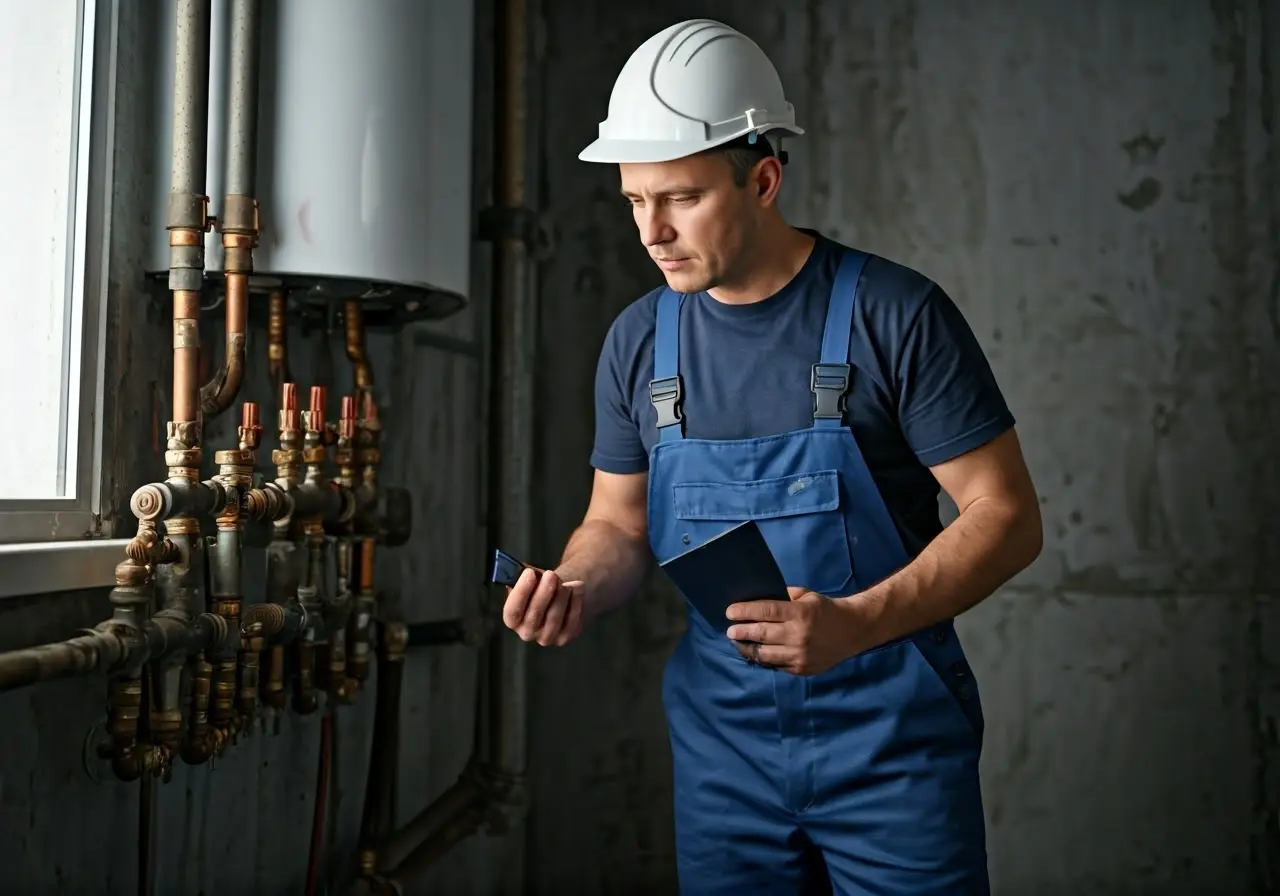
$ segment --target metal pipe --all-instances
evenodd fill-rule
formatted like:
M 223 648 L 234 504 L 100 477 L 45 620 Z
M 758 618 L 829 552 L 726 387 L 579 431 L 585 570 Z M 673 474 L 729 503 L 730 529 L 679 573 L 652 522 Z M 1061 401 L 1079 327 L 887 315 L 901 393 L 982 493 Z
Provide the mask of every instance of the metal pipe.
M 62 641 L 8 652 L 0 654 L 0 693 L 46 681 L 91 674 L 102 667 L 118 662 L 121 654 L 119 642 L 97 631 Z
M 399 715 L 407 634 L 402 623 L 387 623 L 382 626 L 379 648 L 371 755 L 368 766 L 364 804 L 358 838 L 359 860 L 362 875 L 371 877 L 378 867 L 378 845 L 391 833 L 394 822 L 392 807 L 396 784 L 399 752 Z
M 290 381 L 287 353 L 287 310 L 285 293 L 280 290 L 270 292 L 268 311 L 268 366 L 269 376 L 273 390 L 278 395 L 284 383 Z
M 300 638 L 309 624 L 298 594 L 302 583 L 298 548 L 294 536 L 298 518 L 295 503 L 291 512 L 275 521 L 267 551 L 267 599 L 273 603 L 292 607 L 299 627 L 293 638 L 279 639 L 283 642 Z M 285 382 L 281 387 L 280 409 L 278 413 L 278 450 L 272 453 L 277 468 L 275 485 L 295 501 L 301 481 L 302 449 L 301 417 L 299 409 L 296 384 Z M 283 643 L 272 643 L 262 682 L 262 701 L 278 714 L 286 709 L 288 700 L 285 688 L 285 660 Z
M 370 664 L 369 629 L 377 610 L 376 595 L 374 587 L 375 560 L 378 526 L 366 518 L 357 520 L 357 527 L 365 534 L 360 543 L 359 561 L 357 566 L 359 585 L 350 622 L 350 634 L 351 652 L 349 664 L 352 678 L 361 686 L 367 677 Z M 376 508 L 378 504 L 378 475 L 380 463 L 380 442 L 381 428 L 376 401 L 371 391 L 364 391 L 362 413 L 357 425 L 357 461 L 361 470 L 361 480 L 356 505 L 363 508 Z
M 173 194 L 203 194 L 207 164 L 210 28 L 210 0 L 175 0 L 175 48 L 172 135 L 171 190 Z
M 531 461 L 533 390 L 538 312 L 531 289 L 530 252 L 518 234 L 507 233 L 498 241 L 492 303 L 489 316 L 490 333 L 488 515 L 492 543 L 513 544 L 517 551 L 533 529 L 529 488 L 532 481 Z M 499 201 L 506 210 L 522 209 L 526 204 L 527 75 L 526 46 L 527 37 L 526 0 L 502 0 L 500 8 L 498 65 L 499 115 L 495 145 Z M 514 790 L 522 788 L 527 758 L 528 647 L 498 626 L 490 639 L 489 741 L 485 763 Z
M 259 52 L 261 13 L 259 0 L 230 0 L 229 64 L 230 81 L 227 138 L 226 187 L 228 195 L 254 196 L 256 183 Z
M 230 407 L 242 386 L 245 364 L 247 328 L 248 277 L 246 273 L 226 271 L 225 276 L 225 326 L 226 332 L 223 365 L 211 381 L 203 386 L 200 391 L 202 410 L 207 418 L 215 417 Z M 228 237 L 224 232 L 224 243 Z
M 499 830 L 523 808 L 523 790 L 527 753 L 527 651 L 524 646 L 499 627 L 488 641 L 477 715 L 477 750 L 458 782 L 386 842 L 379 864 L 382 883 L 403 888 L 455 845 L 487 824 Z M 533 530 L 529 488 L 532 433 L 532 385 L 536 346 L 537 318 L 528 250 L 518 234 L 504 234 L 496 246 L 493 297 L 489 312 L 489 355 L 491 367 L 488 408 L 488 514 L 492 541 L 519 547 Z M 500 0 L 496 60 L 499 116 L 496 137 L 497 190 L 500 204 L 507 210 L 523 209 L 526 202 L 526 0 Z
M 170 236 L 170 263 L 169 286 L 173 293 L 174 314 L 173 419 L 177 424 L 198 422 L 198 399 L 199 299 L 204 273 L 204 235 L 211 226 L 205 189 L 207 157 L 210 31 L 210 0 L 175 0 L 175 61 L 174 66 L 171 179 L 167 226 Z M 198 429 L 186 448 L 198 447 Z
M 145 774 L 141 779 L 139 790 L 140 794 L 138 844 L 138 896 L 151 896 L 154 891 L 154 838 L 153 819 L 154 797 L 152 783 L 153 777 Z
M 331 763 L 334 720 L 331 708 L 327 707 L 322 716 L 320 745 L 311 834 L 305 882 L 305 896 L 314 896 L 318 891 L 324 848 L 325 821 L 329 802 L 329 786 L 331 782 Z
M 359 681 L 348 677 L 348 655 L 354 644 L 356 650 L 361 650 L 360 627 L 352 621 L 356 590 L 352 579 L 354 570 L 353 541 L 356 490 L 358 485 L 355 446 L 358 424 L 356 397 L 345 396 L 341 399 L 334 459 L 337 466 L 336 482 L 342 492 L 351 496 L 350 513 L 332 527 L 336 537 L 335 562 L 335 594 L 329 608 L 326 626 L 329 636 L 328 660 L 329 690 L 339 700 L 350 699 L 358 689 Z M 367 651 L 367 638 L 362 650 Z
M 257 147 L 258 87 L 260 20 L 260 0 L 230 0 L 229 68 L 230 79 L 225 172 L 226 186 L 220 225 L 224 250 L 225 302 L 225 335 L 224 362 L 218 373 L 201 390 L 202 407 L 206 417 L 211 418 L 226 410 L 238 395 L 244 376 L 247 330 L 248 278 L 253 270 L 252 254 L 259 236 L 258 204 L 254 196 Z
M 156 567 L 154 576 L 161 607 L 151 621 L 162 626 L 167 620 L 176 634 L 191 636 L 197 631 L 195 623 L 201 612 L 201 590 L 204 579 L 204 556 L 202 539 L 183 532 L 177 532 L 169 536 L 179 555 L 173 562 Z M 204 649 L 209 642 L 166 645 L 162 654 L 154 657 L 153 680 L 155 687 L 151 720 L 151 731 L 159 744 L 163 745 L 171 756 L 179 752 L 182 739 L 181 675 L 189 650 L 184 648 Z
M 373 388 L 373 377 L 372 368 L 367 355 L 365 344 L 365 329 L 359 300 L 347 299 L 344 305 L 345 352 L 352 365 L 354 383 L 358 394 L 367 392 Z
M 409 624 L 407 628 L 407 648 L 414 648 L 440 646 L 469 643 L 474 637 L 477 629 L 476 620 L 465 618 L 456 618 Z

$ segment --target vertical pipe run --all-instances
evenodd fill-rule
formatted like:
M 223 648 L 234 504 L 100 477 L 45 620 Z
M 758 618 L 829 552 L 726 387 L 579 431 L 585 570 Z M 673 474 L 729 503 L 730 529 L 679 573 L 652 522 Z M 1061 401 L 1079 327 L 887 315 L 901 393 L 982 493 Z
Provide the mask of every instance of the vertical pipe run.
M 392 885 L 403 888 L 455 845 L 488 821 L 519 805 L 527 763 L 527 647 L 499 626 L 485 646 L 477 721 L 477 749 L 473 764 L 455 784 L 386 841 L 377 857 L 377 868 Z M 519 233 L 504 233 L 496 246 L 493 293 L 488 315 L 489 339 L 487 514 L 490 542 L 508 545 L 517 553 L 527 549 L 533 526 L 531 501 L 534 389 L 537 319 L 528 250 Z M 527 133 L 526 84 L 527 0 L 502 0 L 498 3 L 496 160 L 498 202 L 505 212 L 522 211 L 527 201 L 525 164 Z M 521 863 L 518 843 L 505 861 Z
M 244 376 L 247 330 L 248 278 L 253 270 L 252 255 L 259 235 L 258 206 L 254 195 L 257 146 L 257 105 L 260 22 L 260 0 L 230 0 L 229 68 L 230 79 L 227 128 L 226 189 L 220 221 L 224 251 L 226 333 L 224 362 L 218 373 L 201 391 L 202 408 L 206 416 L 213 417 L 230 407 L 239 392 Z
M 208 86 L 210 41 L 210 0 L 173 0 L 176 4 L 175 27 L 175 49 L 172 137 L 171 194 L 204 194 L 207 165 Z
M 498 243 L 492 302 L 489 315 L 491 368 L 489 406 L 488 517 L 492 542 L 513 545 L 512 551 L 526 550 L 533 523 L 528 492 L 532 483 L 532 418 L 537 322 L 535 302 L 530 288 L 528 248 L 517 233 L 506 233 Z M 504 0 L 500 3 L 497 82 L 499 114 L 495 144 L 500 206 L 508 210 L 522 209 L 527 201 L 525 164 L 527 116 L 526 79 L 526 0 Z M 491 637 L 489 648 L 490 676 L 488 761 L 495 771 L 517 786 L 525 774 L 527 746 L 527 647 L 499 625 Z
M 270 292 L 268 310 L 268 371 L 274 393 L 279 395 L 284 383 L 290 380 L 287 359 L 287 336 L 286 295 L 281 289 Z
M 231 0 L 230 13 L 229 66 L 230 80 L 227 136 L 226 191 L 231 195 L 251 197 L 255 194 L 256 180 L 258 75 L 259 71 L 260 0 Z
M 396 784 L 399 754 L 399 715 L 407 632 L 402 624 L 390 622 L 381 628 L 375 689 L 376 693 L 371 754 L 367 772 L 365 798 L 358 838 L 360 872 L 367 877 L 374 874 L 378 865 L 378 847 L 392 832 L 394 817 L 392 806 Z

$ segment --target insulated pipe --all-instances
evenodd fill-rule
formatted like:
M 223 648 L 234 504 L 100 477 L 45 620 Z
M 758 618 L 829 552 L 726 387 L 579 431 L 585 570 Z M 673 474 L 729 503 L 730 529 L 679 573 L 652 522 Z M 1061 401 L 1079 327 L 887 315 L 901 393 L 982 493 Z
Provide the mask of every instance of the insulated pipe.
M 230 79 L 227 128 L 226 189 L 220 223 L 224 250 L 225 302 L 225 355 L 222 368 L 201 390 L 202 407 L 206 417 L 212 418 L 229 408 L 239 392 L 244 376 L 247 331 L 248 279 L 253 270 L 252 255 L 259 233 L 258 208 L 254 195 L 257 145 L 258 83 L 260 24 L 260 0 L 230 0 L 229 69 Z
M 228 195 L 251 197 L 255 194 L 256 179 L 259 52 L 261 13 L 259 0 L 230 0 L 229 72 L 230 76 L 229 115 L 227 135 L 226 188 Z
M 204 235 L 211 225 L 205 188 L 207 159 L 210 29 L 210 0 L 175 0 L 175 60 L 174 67 L 171 182 L 167 226 L 170 236 L 170 263 L 169 286 L 173 293 L 174 310 L 173 421 L 177 424 L 198 422 L 199 297 L 204 273 Z M 188 449 L 198 448 L 198 427 L 194 433 L 180 432 L 178 436 Z

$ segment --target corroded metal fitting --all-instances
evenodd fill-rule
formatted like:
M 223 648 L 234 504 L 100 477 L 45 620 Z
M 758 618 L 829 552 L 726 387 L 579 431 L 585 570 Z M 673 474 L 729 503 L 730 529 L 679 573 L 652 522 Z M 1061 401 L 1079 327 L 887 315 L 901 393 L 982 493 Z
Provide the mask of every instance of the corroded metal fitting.
M 406 625 L 398 620 L 386 623 L 383 627 L 382 634 L 383 641 L 386 646 L 388 659 L 394 661 L 402 659 L 407 648 L 408 642 L 408 630 Z

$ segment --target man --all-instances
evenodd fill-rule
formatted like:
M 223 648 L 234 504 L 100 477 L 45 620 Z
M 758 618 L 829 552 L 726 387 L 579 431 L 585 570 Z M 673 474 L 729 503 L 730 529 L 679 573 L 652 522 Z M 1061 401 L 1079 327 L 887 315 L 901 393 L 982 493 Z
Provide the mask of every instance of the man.
M 635 596 L 648 568 L 746 519 L 756 519 L 790 584 L 790 601 L 760 600 L 730 606 L 727 638 L 695 612 L 665 672 L 663 690 L 673 751 L 679 881 L 686 894 L 800 894 L 827 887 L 848 894 L 972 894 L 989 892 L 978 768 L 983 723 L 978 694 L 951 621 L 1032 562 L 1042 546 L 1038 503 L 1006 405 L 976 339 L 944 290 L 913 270 L 787 225 L 776 206 L 785 162 L 770 138 L 801 133 L 773 65 L 752 41 L 720 23 L 696 19 L 664 29 L 636 50 L 617 79 L 599 137 L 579 157 L 617 165 L 641 239 L 667 283 L 622 311 L 607 336 L 597 368 L 594 490 L 582 525 L 572 534 L 558 568 L 539 576 L 529 570 L 510 591 L 503 620 L 523 638 L 547 646 L 571 642 L 587 622 Z M 939 485 L 961 512 L 944 531 L 938 517 Z

